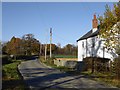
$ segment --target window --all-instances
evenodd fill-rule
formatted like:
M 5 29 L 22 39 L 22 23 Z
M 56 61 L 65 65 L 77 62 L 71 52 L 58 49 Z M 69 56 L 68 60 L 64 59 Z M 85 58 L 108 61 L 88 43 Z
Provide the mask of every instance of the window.
M 92 38 L 92 48 L 94 48 L 95 44 L 95 38 Z
M 84 49 L 84 42 L 82 42 L 82 46 Z
M 96 43 L 92 42 L 92 48 L 94 48 L 95 44 Z

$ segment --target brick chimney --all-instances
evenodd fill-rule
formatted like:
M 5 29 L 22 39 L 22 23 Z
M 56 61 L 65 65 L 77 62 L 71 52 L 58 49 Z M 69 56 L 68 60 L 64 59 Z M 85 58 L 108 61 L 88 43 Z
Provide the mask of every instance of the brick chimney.
M 95 14 L 94 13 L 94 17 L 92 21 L 92 32 L 95 33 L 93 32 L 97 31 L 98 21 Z

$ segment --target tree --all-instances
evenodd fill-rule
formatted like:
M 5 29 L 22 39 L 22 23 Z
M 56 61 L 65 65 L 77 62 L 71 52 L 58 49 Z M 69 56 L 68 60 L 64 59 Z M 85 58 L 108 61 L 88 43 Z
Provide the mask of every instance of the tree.
M 0 56 L 2 53 L 2 44 L 0 40 Z
M 74 46 L 73 44 L 72 55 L 77 56 L 78 52 L 78 48 L 75 44 Z
M 33 34 L 25 34 L 24 36 L 23 34 L 22 41 L 22 49 L 25 55 L 33 55 L 37 54 L 38 55 L 39 54 L 40 46 L 40 42 L 36 39 L 35 39 Z
M 75 55 L 76 57 L 77 53 L 77 46 L 71 44 L 67 44 L 67 45 L 63 47 L 64 53 L 64 54 L 69 55 Z
M 14 37 L 14 35 L 11 39 L 11 40 L 4 44 L 2 48 L 3 53 L 7 53 L 7 54 L 16 56 L 17 55 L 39 55 L 40 49 L 39 51 L 40 46 L 40 42 L 36 39 L 35 39 L 33 34 L 25 34 L 27 35 L 23 35 L 22 39 Z
M 119 47 L 120 49 L 119 44 L 120 46 L 120 38 L 119 40 L 120 36 L 119 38 L 120 32 L 120 2 L 118 2 L 118 3 L 114 5 L 114 9 L 112 11 L 108 5 L 106 5 L 106 9 L 104 15 L 105 16 L 101 16 L 99 17 L 100 25 L 100 37 L 104 39 L 105 41 L 105 45 L 108 50 L 112 50 L 117 52 L 118 54 L 118 48 L 120 51 Z
M 20 54 L 20 47 L 21 39 L 20 38 L 16 38 L 13 36 L 11 40 L 8 42 L 7 41 L 6 47 L 6 51 L 8 54 L 12 54 L 15 55 Z
M 115 4 L 113 9 L 112 11 L 108 5 L 106 5 L 106 10 L 104 14 L 104 16 L 100 16 L 99 18 L 100 24 L 100 37 L 104 39 L 105 41 L 105 45 L 108 50 L 115 51 L 118 55 L 118 57 L 114 59 L 113 63 L 110 68 L 114 68 L 113 67 L 115 68 L 111 71 L 115 71 L 114 72 L 116 75 L 117 79 L 120 79 L 119 76 L 120 78 L 120 64 L 119 66 L 120 62 L 120 2 L 116 3 L 118 4 Z

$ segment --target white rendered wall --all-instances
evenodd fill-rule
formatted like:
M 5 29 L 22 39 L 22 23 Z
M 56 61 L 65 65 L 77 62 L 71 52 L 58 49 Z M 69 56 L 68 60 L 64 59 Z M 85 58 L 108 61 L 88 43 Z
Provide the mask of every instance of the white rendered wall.
M 97 37 L 94 37 L 90 38 L 78 41 L 78 61 L 82 61 L 84 59 L 82 58 L 93 56 L 95 57 L 108 58 L 112 60 L 117 56 L 114 52 L 108 51 L 108 50 L 103 48 L 104 46 L 104 41 L 101 39 Z M 93 49 L 92 46 L 92 39 L 94 39 L 94 45 L 95 45 Z M 84 42 L 84 47 L 83 45 Z
M 87 41 L 87 47 L 86 45 L 87 49 L 87 56 L 85 57 L 89 57 L 92 56 L 92 47 L 91 49 L 92 45 L 92 38 L 88 38 Z
M 82 61 L 83 59 L 82 54 L 83 56 L 83 51 L 82 44 L 82 40 L 78 41 L 78 61 Z

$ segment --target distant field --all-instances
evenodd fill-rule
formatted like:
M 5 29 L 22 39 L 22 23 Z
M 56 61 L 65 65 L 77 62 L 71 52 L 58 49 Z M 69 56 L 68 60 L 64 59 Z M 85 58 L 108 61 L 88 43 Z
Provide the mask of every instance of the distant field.
M 55 58 L 77 58 L 77 56 L 69 55 L 54 55 Z

